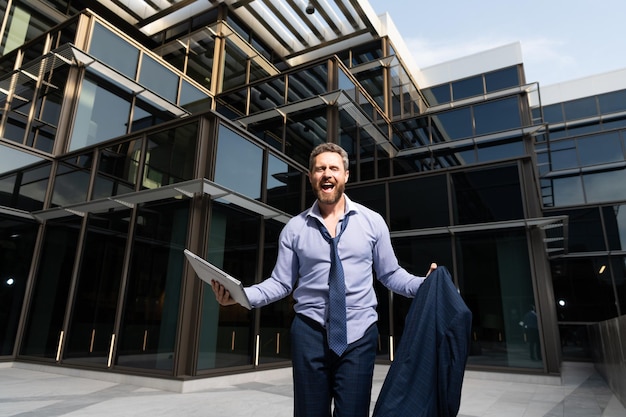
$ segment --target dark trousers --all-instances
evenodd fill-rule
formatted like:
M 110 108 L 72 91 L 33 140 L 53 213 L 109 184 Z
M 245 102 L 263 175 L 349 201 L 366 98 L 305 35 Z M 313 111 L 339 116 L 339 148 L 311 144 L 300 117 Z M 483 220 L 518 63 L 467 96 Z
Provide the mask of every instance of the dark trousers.
M 328 348 L 325 329 L 316 322 L 300 315 L 296 315 L 291 327 L 293 373 L 294 387 L 294 417 L 331 417 L 331 402 L 335 401 L 333 417 L 368 417 L 370 408 L 372 381 L 377 346 L 378 330 L 375 324 L 370 327 L 362 338 L 348 346 L 343 355 L 339 357 Z
M 529 351 L 530 358 L 534 360 L 541 360 L 542 357 L 540 348 L 539 339 L 539 333 L 537 328 L 527 328 L 526 330 L 527 340 Z

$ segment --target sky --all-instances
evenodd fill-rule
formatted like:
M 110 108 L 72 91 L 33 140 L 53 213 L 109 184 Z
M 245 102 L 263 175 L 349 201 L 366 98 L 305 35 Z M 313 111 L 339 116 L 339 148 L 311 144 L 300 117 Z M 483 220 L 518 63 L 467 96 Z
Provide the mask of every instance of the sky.
M 388 12 L 412 54 L 414 61 L 421 69 L 461 57 L 516 42 L 520 43 L 527 82 L 537 82 L 544 86 L 626 68 L 626 0 L 526 0 L 522 1 L 504 0 L 368 0 L 378 15 Z

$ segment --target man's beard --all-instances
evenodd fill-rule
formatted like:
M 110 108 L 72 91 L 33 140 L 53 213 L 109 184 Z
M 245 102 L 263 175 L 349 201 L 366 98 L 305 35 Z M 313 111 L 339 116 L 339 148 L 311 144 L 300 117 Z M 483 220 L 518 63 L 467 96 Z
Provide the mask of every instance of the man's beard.
M 331 194 L 324 193 L 320 186 L 316 191 L 317 197 L 320 203 L 327 204 L 334 204 L 338 202 L 341 198 L 343 194 L 345 189 L 345 185 L 336 185 L 333 190 Z

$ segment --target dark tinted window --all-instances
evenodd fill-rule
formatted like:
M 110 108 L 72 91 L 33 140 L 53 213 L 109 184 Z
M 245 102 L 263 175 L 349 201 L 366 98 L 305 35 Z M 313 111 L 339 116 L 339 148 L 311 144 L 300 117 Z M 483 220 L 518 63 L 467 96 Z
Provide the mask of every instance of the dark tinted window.
M 518 70 L 516 66 L 515 66 L 493 72 L 485 74 L 485 78 L 486 90 L 488 92 L 495 91 L 512 87 L 520 85 Z
M 612 132 L 610 133 L 596 135 L 578 139 L 578 148 L 581 164 L 582 166 L 606 163 L 624 160 L 624 152 L 622 148 L 621 141 L 618 132 Z
M 626 200 L 626 188 L 622 185 L 626 183 L 626 169 L 615 170 L 583 175 L 583 181 L 587 203 L 609 202 L 611 201 Z M 618 184 L 621 186 L 615 186 Z
M 449 225 L 448 197 L 446 176 L 441 175 L 389 183 L 389 202 L 391 214 L 391 230 L 405 230 L 425 228 Z
M 524 217 L 518 170 L 516 166 L 505 166 L 507 167 L 492 168 L 456 173 L 452 175 L 454 189 L 453 193 L 455 200 L 454 209 L 455 224 L 464 224 L 519 219 Z
M 568 215 L 568 231 L 566 244 L 569 253 L 600 251 L 606 250 L 604 241 L 602 225 L 600 217 L 600 211 L 596 208 L 591 209 L 585 209 L 562 211 L 553 214 L 558 215 Z
M 570 177 L 565 177 L 552 180 L 551 188 L 552 192 L 552 199 L 555 206 L 564 206 L 580 204 L 584 203 L 584 197 L 582 187 L 582 182 L 580 176 L 574 176 Z
M 563 141 L 552 142 L 550 155 L 551 159 L 551 170 L 561 170 L 578 167 L 579 166 L 576 149 L 576 142 L 573 140 L 561 140 Z
M 602 114 L 626 110 L 626 90 L 619 91 L 603 94 L 598 96 L 598 100 L 599 104 L 600 112 Z
M 476 135 L 480 135 L 513 129 L 520 128 L 521 124 L 520 114 L 517 96 L 505 99 L 486 103 L 474 107 L 474 114 Z
M 472 136 L 472 122 L 471 113 L 469 107 L 460 109 L 444 112 L 432 117 L 431 121 L 432 127 L 433 142 L 436 143 L 443 142 L 465 138 Z
M 614 292 L 608 272 L 599 273 L 601 266 L 606 265 L 609 260 L 605 257 L 597 257 L 581 259 L 565 259 L 552 262 L 552 276 L 555 298 L 557 302 L 557 312 L 559 321 L 580 321 L 593 322 L 606 320 L 616 316 L 617 312 Z
M 469 78 L 452 83 L 453 99 L 456 100 L 483 94 L 484 90 L 482 76 L 478 76 Z
M 451 102 L 451 93 L 450 84 L 447 83 L 445 84 L 427 89 L 424 92 L 430 104 L 431 105 L 435 105 L 443 103 Z
M 588 97 L 584 98 L 575 100 L 564 103 L 564 107 L 565 117 L 568 120 L 572 120 L 589 117 L 596 116 L 598 113 L 596 105 L 596 101 L 595 97 Z
M 550 105 L 543 107 L 543 111 L 544 121 L 548 123 L 559 123 L 564 121 L 563 111 L 561 103 L 558 104 Z

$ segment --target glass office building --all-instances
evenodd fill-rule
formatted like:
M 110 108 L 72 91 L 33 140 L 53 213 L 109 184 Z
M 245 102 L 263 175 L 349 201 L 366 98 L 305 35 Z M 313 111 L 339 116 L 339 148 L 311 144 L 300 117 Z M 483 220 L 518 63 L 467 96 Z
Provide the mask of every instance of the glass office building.
M 538 80 L 527 80 L 517 44 L 420 71 L 414 64 L 388 15 L 377 16 L 366 0 L 316 1 L 314 14 L 305 13 L 306 1 L 70 1 L 0 0 L 0 218 L 0 359 L 183 380 L 290 365 L 289 328 L 293 312 L 291 298 L 251 311 L 235 306 L 219 307 L 210 288 L 198 278 L 185 260 L 182 249 L 189 248 L 249 285 L 269 277 L 277 254 L 277 240 L 284 223 L 314 202 L 306 175 L 309 151 L 320 142 L 337 142 L 349 152 L 351 163 L 347 195 L 384 215 L 401 265 L 422 275 L 432 260 L 448 267 L 474 316 L 469 369 L 558 375 L 562 360 L 591 360 L 587 328 L 591 324 L 623 315 L 626 308 L 626 187 L 626 82 L 613 83 L 607 91 L 575 91 L 573 96 L 546 101 Z M 392 362 L 411 300 L 391 293 L 376 282 L 380 317 L 379 362 Z M 540 353 L 530 358 L 528 334 L 519 323 L 533 306 L 538 316 Z

